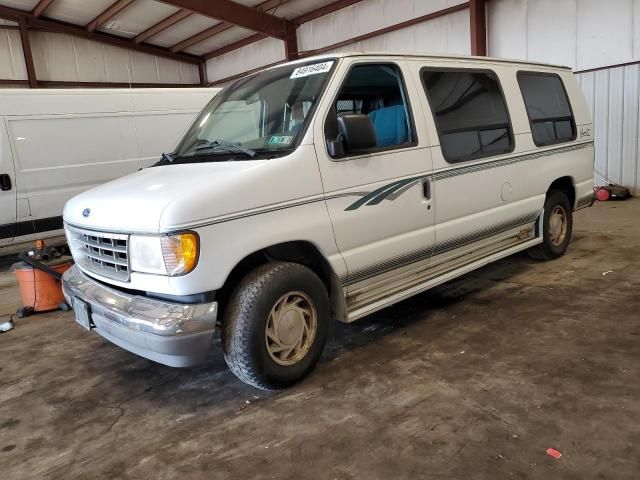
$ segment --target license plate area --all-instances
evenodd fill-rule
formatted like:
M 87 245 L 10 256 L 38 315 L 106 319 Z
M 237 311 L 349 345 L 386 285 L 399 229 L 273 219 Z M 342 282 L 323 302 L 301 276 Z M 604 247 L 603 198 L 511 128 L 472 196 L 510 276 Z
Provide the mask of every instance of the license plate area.
M 91 321 L 90 312 L 90 305 L 80 299 L 74 298 L 73 302 L 73 306 L 75 318 L 76 322 L 81 326 L 89 332 L 93 326 Z

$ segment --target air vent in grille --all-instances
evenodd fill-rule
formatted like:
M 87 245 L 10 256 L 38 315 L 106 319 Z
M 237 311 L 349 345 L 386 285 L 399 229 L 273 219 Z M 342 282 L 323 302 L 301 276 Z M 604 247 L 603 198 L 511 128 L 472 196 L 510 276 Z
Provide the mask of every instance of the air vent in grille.
M 129 281 L 130 267 L 128 256 L 128 235 L 94 231 L 81 229 L 67 225 L 65 227 L 70 248 L 74 259 L 79 265 L 87 270 L 103 276 L 122 281 Z

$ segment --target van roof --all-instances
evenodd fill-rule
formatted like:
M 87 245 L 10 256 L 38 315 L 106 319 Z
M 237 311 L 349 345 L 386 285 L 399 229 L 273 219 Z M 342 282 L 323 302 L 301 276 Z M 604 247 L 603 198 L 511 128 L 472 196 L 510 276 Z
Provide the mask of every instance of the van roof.
M 485 64 L 500 63 L 513 64 L 518 65 L 542 67 L 556 69 L 571 70 L 571 67 L 539 62 L 533 62 L 524 60 L 500 58 L 481 56 L 459 55 L 424 54 L 412 53 L 386 52 L 365 52 L 351 51 L 353 52 L 329 53 L 316 55 L 303 58 L 289 63 L 305 63 L 309 61 L 331 58 L 360 57 L 392 57 L 416 59 L 453 60 L 476 62 Z

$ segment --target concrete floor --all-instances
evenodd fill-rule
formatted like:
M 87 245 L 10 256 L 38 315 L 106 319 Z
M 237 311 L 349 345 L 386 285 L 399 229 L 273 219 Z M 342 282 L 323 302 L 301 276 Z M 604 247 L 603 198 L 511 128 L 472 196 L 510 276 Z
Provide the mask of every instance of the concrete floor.
M 0 476 L 4 479 L 33 478 L 173 478 L 442 479 L 563 478 L 640 479 L 640 199 L 599 205 L 576 215 L 575 238 L 568 254 L 555 262 L 537 263 L 520 254 L 350 325 L 337 325 L 325 355 L 314 374 L 295 388 L 271 395 L 242 385 L 226 368 L 217 341 L 206 366 L 181 371 L 149 362 L 82 331 L 69 313 L 55 312 L 17 321 L 16 329 L 0 336 Z M 10 274 L 0 275 L 0 300 L 4 313 L 15 311 L 16 289 Z M 563 453 L 557 460 L 545 454 L 550 446 Z

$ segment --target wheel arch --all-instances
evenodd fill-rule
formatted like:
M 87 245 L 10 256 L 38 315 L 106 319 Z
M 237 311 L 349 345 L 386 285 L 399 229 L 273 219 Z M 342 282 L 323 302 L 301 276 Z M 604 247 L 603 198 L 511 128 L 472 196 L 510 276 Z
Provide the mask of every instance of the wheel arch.
M 219 304 L 220 311 L 224 312 L 229 298 L 235 287 L 244 276 L 259 266 L 274 261 L 286 261 L 301 264 L 313 271 L 322 281 L 327 289 L 329 296 L 332 317 L 343 321 L 346 317 L 346 303 L 343 289 L 339 278 L 334 271 L 326 257 L 316 245 L 307 240 L 297 240 L 275 244 L 261 249 L 247 255 L 235 265 L 228 275 L 222 287 L 217 291 L 216 298 Z
M 570 204 L 572 209 L 575 208 L 576 196 L 575 183 L 574 179 L 570 176 L 564 176 L 556 179 L 551 183 L 547 191 L 547 197 L 550 192 L 556 190 L 561 191 L 567 195 Z

